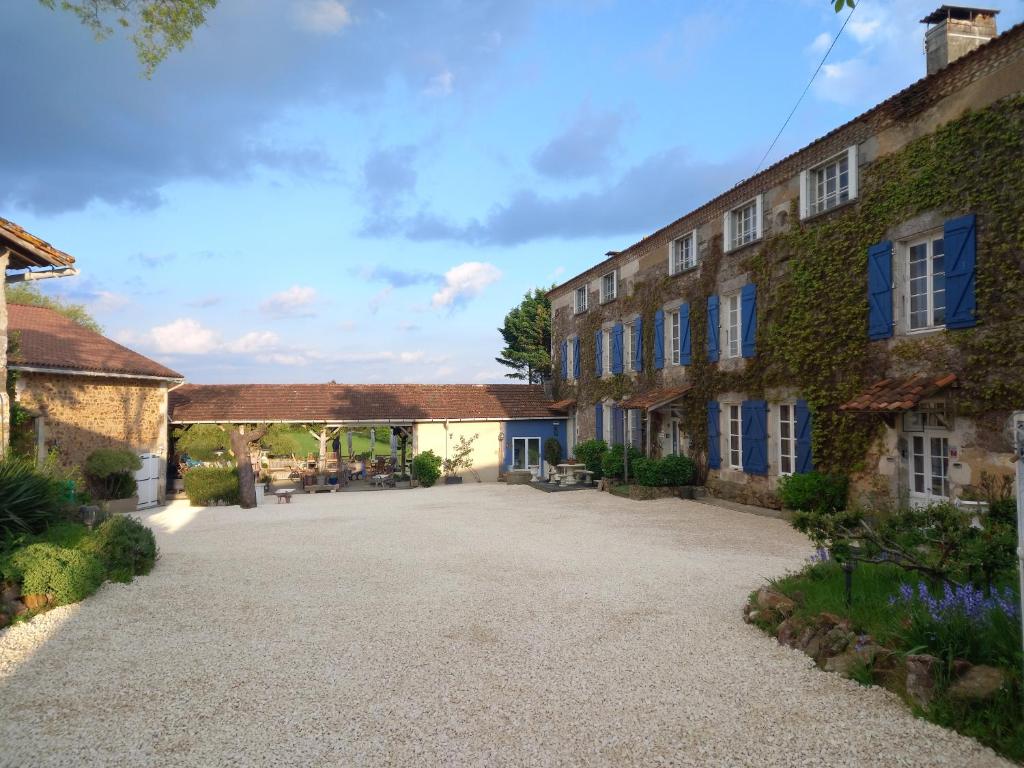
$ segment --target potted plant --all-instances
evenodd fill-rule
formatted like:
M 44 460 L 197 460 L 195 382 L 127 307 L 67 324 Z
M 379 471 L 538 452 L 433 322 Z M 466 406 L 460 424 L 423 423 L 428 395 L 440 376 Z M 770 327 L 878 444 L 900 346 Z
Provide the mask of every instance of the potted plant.
M 470 439 L 460 435 L 459 441 L 449 457 L 442 461 L 445 484 L 462 484 L 463 478 L 459 475 L 460 470 L 472 470 L 473 462 L 472 463 L 473 444 L 480 434 L 474 434 Z
M 124 449 L 107 448 L 96 450 L 87 457 L 83 470 L 93 496 L 105 501 L 107 509 L 110 513 L 135 511 L 138 505 L 137 484 L 133 473 L 142 468 L 141 460 L 134 452 Z

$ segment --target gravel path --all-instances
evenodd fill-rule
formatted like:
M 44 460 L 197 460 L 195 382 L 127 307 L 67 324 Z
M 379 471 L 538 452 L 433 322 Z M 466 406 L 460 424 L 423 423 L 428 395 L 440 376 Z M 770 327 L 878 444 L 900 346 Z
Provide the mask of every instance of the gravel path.
M 632 502 L 593 492 L 550 494 L 497 484 L 297 498 L 290 506 L 193 510 L 178 504 L 148 517 L 159 534 L 162 557 L 153 573 L 128 585 L 108 585 L 81 605 L 58 609 L 0 635 L 0 765 L 7 766 L 664 766 L 1008 766 L 985 747 L 913 717 L 895 697 L 818 671 L 804 655 L 780 646 L 740 620 L 742 600 L 766 577 L 799 565 L 810 549 L 785 523 L 690 502 Z

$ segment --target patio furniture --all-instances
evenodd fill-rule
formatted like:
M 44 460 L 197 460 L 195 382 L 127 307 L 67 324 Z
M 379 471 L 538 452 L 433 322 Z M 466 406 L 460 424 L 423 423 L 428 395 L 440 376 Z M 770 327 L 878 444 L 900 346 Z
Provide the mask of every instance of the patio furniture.
M 394 484 L 393 475 L 389 473 L 381 473 L 372 475 L 372 483 L 374 487 L 384 488 L 387 486 L 393 486 Z
M 283 501 L 286 503 L 290 503 L 294 490 L 292 489 L 279 489 L 274 491 L 274 495 L 277 497 L 277 502 L 279 505 Z

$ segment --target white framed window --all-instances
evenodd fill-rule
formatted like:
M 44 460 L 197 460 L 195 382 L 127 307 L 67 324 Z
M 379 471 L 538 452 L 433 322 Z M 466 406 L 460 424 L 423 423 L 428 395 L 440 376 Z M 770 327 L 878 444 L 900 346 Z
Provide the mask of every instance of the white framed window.
M 801 173 L 800 178 L 800 214 L 802 219 L 827 211 L 857 198 L 858 194 L 858 147 L 854 145 L 817 166 Z
M 937 231 L 920 239 L 908 242 L 906 247 L 908 270 L 908 287 L 907 294 L 908 328 L 912 331 L 943 327 L 945 323 L 945 287 L 944 242 L 942 231 Z
M 795 407 L 790 403 L 778 405 L 778 437 L 779 459 L 779 475 L 789 475 L 795 473 L 796 461 L 796 424 Z
M 681 360 L 680 353 L 681 335 L 680 314 L 678 310 L 674 310 L 669 313 L 669 329 L 671 354 L 670 361 L 672 365 L 679 365 Z
M 575 337 L 568 337 L 566 345 L 567 378 L 570 380 L 575 380 L 574 371 L 575 362 L 574 358 L 575 348 Z
M 912 456 L 910 470 L 911 494 L 924 503 L 948 499 L 950 494 L 948 470 L 949 460 L 949 446 L 948 437 L 935 435 L 924 434 L 911 436 Z
M 730 469 L 742 469 L 742 421 L 740 404 L 731 404 L 727 406 L 726 414 L 728 422 L 727 426 L 728 444 L 728 457 Z
M 762 194 L 731 210 L 725 214 L 724 223 L 724 243 L 726 252 L 733 250 L 762 238 L 762 227 L 763 209 Z
M 578 287 L 575 291 L 575 313 L 579 314 L 587 311 L 588 305 L 588 290 L 586 285 Z
M 696 230 L 672 241 L 670 245 L 669 274 L 674 275 L 693 268 L 697 266 L 697 253 Z
M 736 358 L 740 356 L 741 346 L 742 321 L 741 316 L 741 300 L 740 293 L 723 297 L 724 322 L 722 324 L 722 350 L 725 358 Z
M 632 371 L 636 354 L 634 334 L 634 325 L 626 322 L 623 326 L 623 370 L 627 373 Z
M 602 375 L 607 376 L 611 374 L 612 366 L 612 361 L 611 340 L 613 329 L 609 327 L 604 329 L 602 336 Z
M 601 302 L 603 303 L 611 301 L 615 299 L 617 295 L 617 273 L 613 271 L 602 276 L 601 281 Z

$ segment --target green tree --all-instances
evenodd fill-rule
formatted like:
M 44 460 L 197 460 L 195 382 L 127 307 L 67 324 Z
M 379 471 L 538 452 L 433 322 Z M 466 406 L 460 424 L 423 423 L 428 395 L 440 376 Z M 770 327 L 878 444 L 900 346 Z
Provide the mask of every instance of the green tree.
M 38 0 L 47 8 L 68 11 L 76 15 L 83 24 L 92 30 L 98 39 L 103 39 L 113 34 L 115 25 L 130 33 L 139 61 L 143 65 L 146 77 L 151 77 L 157 66 L 174 50 L 182 51 L 191 38 L 194 31 L 205 22 L 207 13 L 216 7 L 218 0 Z
M 81 326 L 98 333 L 102 333 L 102 328 L 97 321 L 93 318 L 84 305 L 70 302 L 43 294 L 38 287 L 30 283 L 11 284 L 5 287 L 7 304 L 20 304 L 51 309 L 66 317 Z
M 503 326 L 499 330 L 505 343 L 505 347 L 496 361 L 514 370 L 506 374 L 508 378 L 524 380 L 530 383 L 539 383 L 551 374 L 550 346 L 551 342 L 551 308 L 545 289 L 537 288 L 524 294 L 523 301 L 506 314 Z

